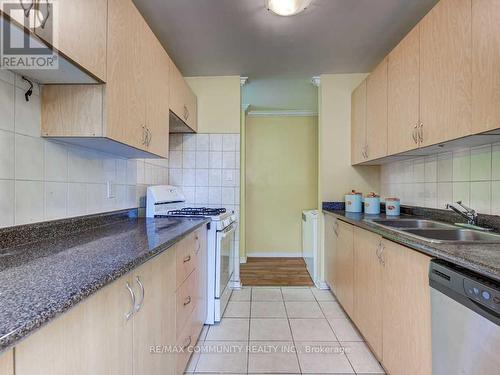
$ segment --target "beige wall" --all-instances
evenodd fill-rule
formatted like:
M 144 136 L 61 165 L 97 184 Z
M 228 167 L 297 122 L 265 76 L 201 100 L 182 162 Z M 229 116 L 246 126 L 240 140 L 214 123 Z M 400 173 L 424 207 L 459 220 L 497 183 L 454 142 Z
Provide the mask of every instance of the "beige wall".
M 320 97 L 320 194 L 320 201 L 343 201 L 345 193 L 353 189 L 366 193 L 372 191 L 379 192 L 380 188 L 379 167 L 374 166 L 362 167 L 352 167 L 350 162 L 351 154 L 351 133 L 350 129 L 351 121 L 351 91 L 365 78 L 367 74 L 333 74 L 321 76 Z
M 318 207 L 325 201 L 343 201 L 345 193 L 353 189 L 366 193 L 371 191 L 380 192 L 380 170 L 379 166 L 357 167 L 352 167 L 350 162 L 351 154 L 351 93 L 368 74 L 330 74 L 321 76 L 321 83 L 319 93 L 319 182 Z M 319 233 L 319 256 L 320 270 L 319 281 L 324 280 L 324 223 L 320 214 Z
M 297 256 L 301 251 L 301 212 L 305 209 L 315 208 L 317 204 L 317 117 L 248 117 L 246 124 L 246 256 L 265 255 Z
M 240 76 L 218 76 L 216 77 L 190 77 L 186 79 L 189 85 L 197 96 L 198 102 L 198 133 L 240 133 L 240 127 L 241 97 Z

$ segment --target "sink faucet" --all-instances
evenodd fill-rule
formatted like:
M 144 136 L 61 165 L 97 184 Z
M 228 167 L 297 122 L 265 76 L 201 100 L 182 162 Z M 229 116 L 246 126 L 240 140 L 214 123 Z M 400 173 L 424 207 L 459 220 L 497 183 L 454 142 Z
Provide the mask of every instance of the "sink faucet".
M 452 210 L 466 219 L 468 224 L 471 225 L 477 226 L 477 220 L 478 216 L 476 211 L 462 204 L 462 201 L 457 201 L 459 202 L 448 204 L 447 203 L 446 208 Z

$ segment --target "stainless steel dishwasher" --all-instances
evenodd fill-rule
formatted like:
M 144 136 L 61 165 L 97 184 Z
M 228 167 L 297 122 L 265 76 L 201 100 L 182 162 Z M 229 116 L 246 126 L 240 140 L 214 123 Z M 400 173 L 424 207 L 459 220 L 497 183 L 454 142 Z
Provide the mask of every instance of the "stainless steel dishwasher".
M 432 323 L 432 359 L 433 375 L 487 375 L 500 374 L 500 284 L 457 266 L 438 260 L 432 260 L 428 277 L 431 289 Z

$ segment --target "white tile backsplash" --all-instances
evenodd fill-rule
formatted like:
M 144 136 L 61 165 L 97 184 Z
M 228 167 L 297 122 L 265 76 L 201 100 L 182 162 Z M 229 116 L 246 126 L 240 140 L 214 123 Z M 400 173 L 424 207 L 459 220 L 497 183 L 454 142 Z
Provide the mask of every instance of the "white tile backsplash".
M 144 206 L 146 188 L 148 184 L 167 184 L 169 176 L 167 159 L 128 160 L 118 156 L 68 144 L 60 143 L 40 137 L 41 129 L 40 88 L 36 85 L 28 103 L 24 97 L 26 82 L 9 72 L 0 69 L 0 209 L 2 213 L 0 220 L 0 227 L 8 226 L 117 210 Z M 107 198 L 106 181 L 114 182 L 115 198 Z M 182 136 L 178 144 L 182 150 Z M 181 153 L 179 167 L 183 166 Z
M 381 166 L 381 193 L 383 197 L 396 196 L 401 198 L 402 204 L 444 209 L 446 204 L 460 200 L 481 213 L 500 215 L 500 148 L 500 144 L 466 148 L 460 150 L 416 158 L 411 160 L 399 161 Z

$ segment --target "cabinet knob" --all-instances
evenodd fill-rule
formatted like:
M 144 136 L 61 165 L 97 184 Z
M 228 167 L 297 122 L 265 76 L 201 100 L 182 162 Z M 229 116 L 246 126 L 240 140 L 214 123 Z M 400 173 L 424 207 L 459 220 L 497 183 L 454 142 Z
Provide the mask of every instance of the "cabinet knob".
M 189 305 L 190 304 L 192 300 L 191 296 L 188 296 L 185 300 L 183 304 L 185 306 Z
M 186 263 L 190 261 L 191 260 L 191 256 L 189 255 L 187 256 L 183 259 L 183 263 Z

